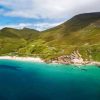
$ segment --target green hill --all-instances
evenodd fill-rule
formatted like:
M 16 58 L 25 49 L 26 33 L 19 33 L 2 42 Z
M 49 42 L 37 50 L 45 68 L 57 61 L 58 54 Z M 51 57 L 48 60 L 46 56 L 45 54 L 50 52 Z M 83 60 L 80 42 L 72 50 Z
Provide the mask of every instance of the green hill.
M 46 40 L 47 42 L 52 41 L 56 41 L 61 43 L 61 41 L 67 44 L 72 44 L 70 45 L 79 44 L 87 43 L 87 42 L 91 43 L 91 41 L 99 42 L 100 41 L 96 41 L 91 38 L 95 36 L 93 35 L 97 35 L 96 34 L 100 36 L 99 32 L 98 32 L 100 28 L 97 26 L 99 26 L 100 18 L 100 13 L 85 13 L 87 14 L 82 14 L 75 16 L 71 19 L 64 23 L 58 26 L 42 32 L 41 37 L 42 38 Z M 98 38 L 99 37 L 95 38 L 97 40 Z M 95 24 L 98 23 L 98 25 Z M 92 34 L 89 34 L 90 33 Z
M 0 32 L 0 38 L 6 38 L 4 37 L 13 38 L 22 38 L 26 40 L 30 40 L 29 41 L 37 38 L 39 34 L 39 31 L 37 31 L 33 29 L 26 28 L 20 29 L 7 28 L 3 28 Z
M 58 26 L 42 32 L 41 36 L 39 37 L 46 41 L 46 43 L 50 46 L 55 47 L 58 49 L 56 50 L 63 51 L 58 55 L 70 54 L 74 51 L 76 50 L 80 50 L 79 51 L 83 56 L 85 58 L 89 59 L 89 55 L 92 55 L 92 58 L 95 60 L 100 60 L 100 38 L 99 40 L 100 36 L 100 13 L 85 13 L 87 14 L 83 14 L 77 15 L 72 18 L 66 22 Z
M 89 60 L 91 59 L 96 61 L 100 61 L 100 21 L 100 13 L 98 12 L 96 13 L 90 13 L 80 14 L 75 16 L 69 20 L 58 26 L 41 32 L 31 29 L 25 28 L 21 30 L 9 28 L 5 28 L 0 31 L 0 45 L 1 51 L 0 49 L 0 54 L 4 54 L 8 53 L 17 52 L 17 55 L 24 56 L 30 56 L 37 55 L 48 60 L 49 59 L 53 59 L 63 55 L 71 55 L 73 52 L 78 51 L 82 56 L 82 58 Z
M 1 56 L 3 54 L 9 53 L 16 52 L 21 48 L 25 47 L 29 42 L 34 40 L 39 36 L 39 32 L 35 30 L 26 28 L 20 30 L 11 28 L 5 28 L 1 30 L 0 31 L 0 52 Z

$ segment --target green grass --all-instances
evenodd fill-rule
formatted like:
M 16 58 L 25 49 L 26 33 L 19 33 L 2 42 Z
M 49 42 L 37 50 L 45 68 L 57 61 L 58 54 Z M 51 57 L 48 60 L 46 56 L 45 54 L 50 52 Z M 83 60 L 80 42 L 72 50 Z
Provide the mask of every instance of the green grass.
M 90 13 L 88 14 L 82 14 L 75 16 L 71 19 L 64 23 L 56 27 L 49 29 L 45 31 L 41 32 L 31 29 L 25 28 L 21 30 L 9 28 L 5 28 L 0 31 L 0 55 L 5 54 L 5 55 L 10 54 L 16 52 L 18 56 L 39 56 L 43 58 L 48 60 L 51 59 L 64 55 L 70 55 L 73 51 L 77 51 L 78 50 L 84 59 L 84 60 L 88 59 L 88 60 L 92 59 L 96 61 L 100 61 L 100 21 L 100 13 Z

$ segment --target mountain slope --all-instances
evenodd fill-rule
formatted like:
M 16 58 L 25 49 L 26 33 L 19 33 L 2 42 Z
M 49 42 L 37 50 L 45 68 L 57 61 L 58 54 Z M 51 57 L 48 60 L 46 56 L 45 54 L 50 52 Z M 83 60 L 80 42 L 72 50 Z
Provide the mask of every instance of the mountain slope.
M 38 31 L 26 28 L 20 30 L 9 28 L 5 28 L 0 31 L 0 54 L 5 54 L 14 53 L 16 52 L 18 56 L 35 56 L 33 55 L 39 56 L 47 60 L 53 59 L 57 58 L 61 56 L 67 55 L 72 56 L 70 55 L 77 54 L 75 52 L 81 53 L 80 54 L 84 60 L 89 60 L 100 61 L 100 21 L 100 13 L 98 12 L 96 13 L 88 13 L 77 15 L 72 18 L 64 23 L 58 26 L 47 30 L 42 32 L 38 32 Z
M 35 30 L 26 28 L 20 30 L 11 28 L 5 28 L 1 30 L 0 31 L 0 54 L 4 54 L 9 53 L 16 52 L 21 48 L 25 47 L 29 42 L 34 40 L 37 39 L 38 35 L 39 37 L 39 32 Z
M 68 55 L 72 53 L 73 52 L 78 50 L 81 54 L 83 58 L 88 59 L 92 58 L 94 60 L 100 61 L 100 38 L 99 40 L 100 36 L 100 14 L 99 12 L 97 13 L 89 13 L 77 15 L 73 17 L 73 18 L 62 24 L 58 26 L 42 32 L 41 36 L 39 37 L 46 41 L 46 43 L 50 46 L 54 47 L 59 51 L 58 56 L 63 55 Z M 93 57 L 90 57 L 91 56 Z
M 96 27 L 95 24 L 98 23 L 99 25 L 100 19 L 100 13 L 85 13 L 87 14 L 82 14 L 75 16 L 71 19 L 64 23 L 58 26 L 48 30 L 42 32 L 41 37 L 42 38 L 46 40 L 47 42 L 51 41 L 55 41 L 56 43 L 56 40 L 59 44 L 59 40 L 61 43 L 61 41 L 67 44 L 82 44 L 84 42 L 90 42 L 92 41 L 87 41 L 91 38 L 89 37 L 88 36 L 91 31 L 92 31 L 92 34 L 91 34 L 93 38 L 97 33 L 100 37 L 100 34 L 97 32 L 100 31 L 97 25 Z M 94 30 L 96 31 L 93 32 L 93 30 Z M 86 33 L 88 34 L 85 34 Z
M 0 37 L 4 38 L 2 37 L 15 38 L 22 38 L 27 40 L 31 40 L 32 38 L 32 40 L 38 37 L 39 33 L 40 32 L 33 29 L 29 29 L 27 28 L 19 29 L 7 28 L 3 28 L 5 29 L 0 30 Z

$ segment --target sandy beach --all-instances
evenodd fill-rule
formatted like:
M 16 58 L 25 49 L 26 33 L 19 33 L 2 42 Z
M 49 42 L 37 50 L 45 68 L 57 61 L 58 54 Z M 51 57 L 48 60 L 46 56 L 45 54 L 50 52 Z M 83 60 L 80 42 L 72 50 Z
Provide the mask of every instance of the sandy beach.
M 13 60 L 26 61 L 39 62 L 44 62 L 41 58 L 37 57 L 36 58 L 32 57 L 22 57 L 10 56 L 0 56 L 0 59 L 4 59 Z
M 23 57 L 9 56 L 0 56 L 0 59 L 4 60 L 2 59 L 8 60 L 12 60 L 25 61 L 38 62 L 42 63 L 46 61 L 43 61 L 41 58 L 37 57 Z M 88 63 L 84 62 L 85 63 L 81 62 L 76 62 L 78 63 L 74 62 L 74 65 L 80 66 L 81 65 L 95 65 L 100 66 L 100 62 L 97 62 L 93 61 Z M 55 62 L 57 63 L 53 62 L 51 63 L 54 64 L 61 64 L 59 63 Z

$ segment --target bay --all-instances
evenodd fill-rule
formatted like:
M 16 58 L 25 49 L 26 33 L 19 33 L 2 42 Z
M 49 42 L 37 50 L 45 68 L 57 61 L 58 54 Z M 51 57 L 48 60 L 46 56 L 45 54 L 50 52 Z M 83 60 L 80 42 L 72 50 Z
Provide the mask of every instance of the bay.
M 78 68 L 73 65 L 61 65 L 53 64 L 37 63 L 21 61 L 5 60 L 0 60 L 0 100 L 100 100 L 100 68 L 97 67 L 92 65 L 90 66 L 84 66 L 80 68 Z

